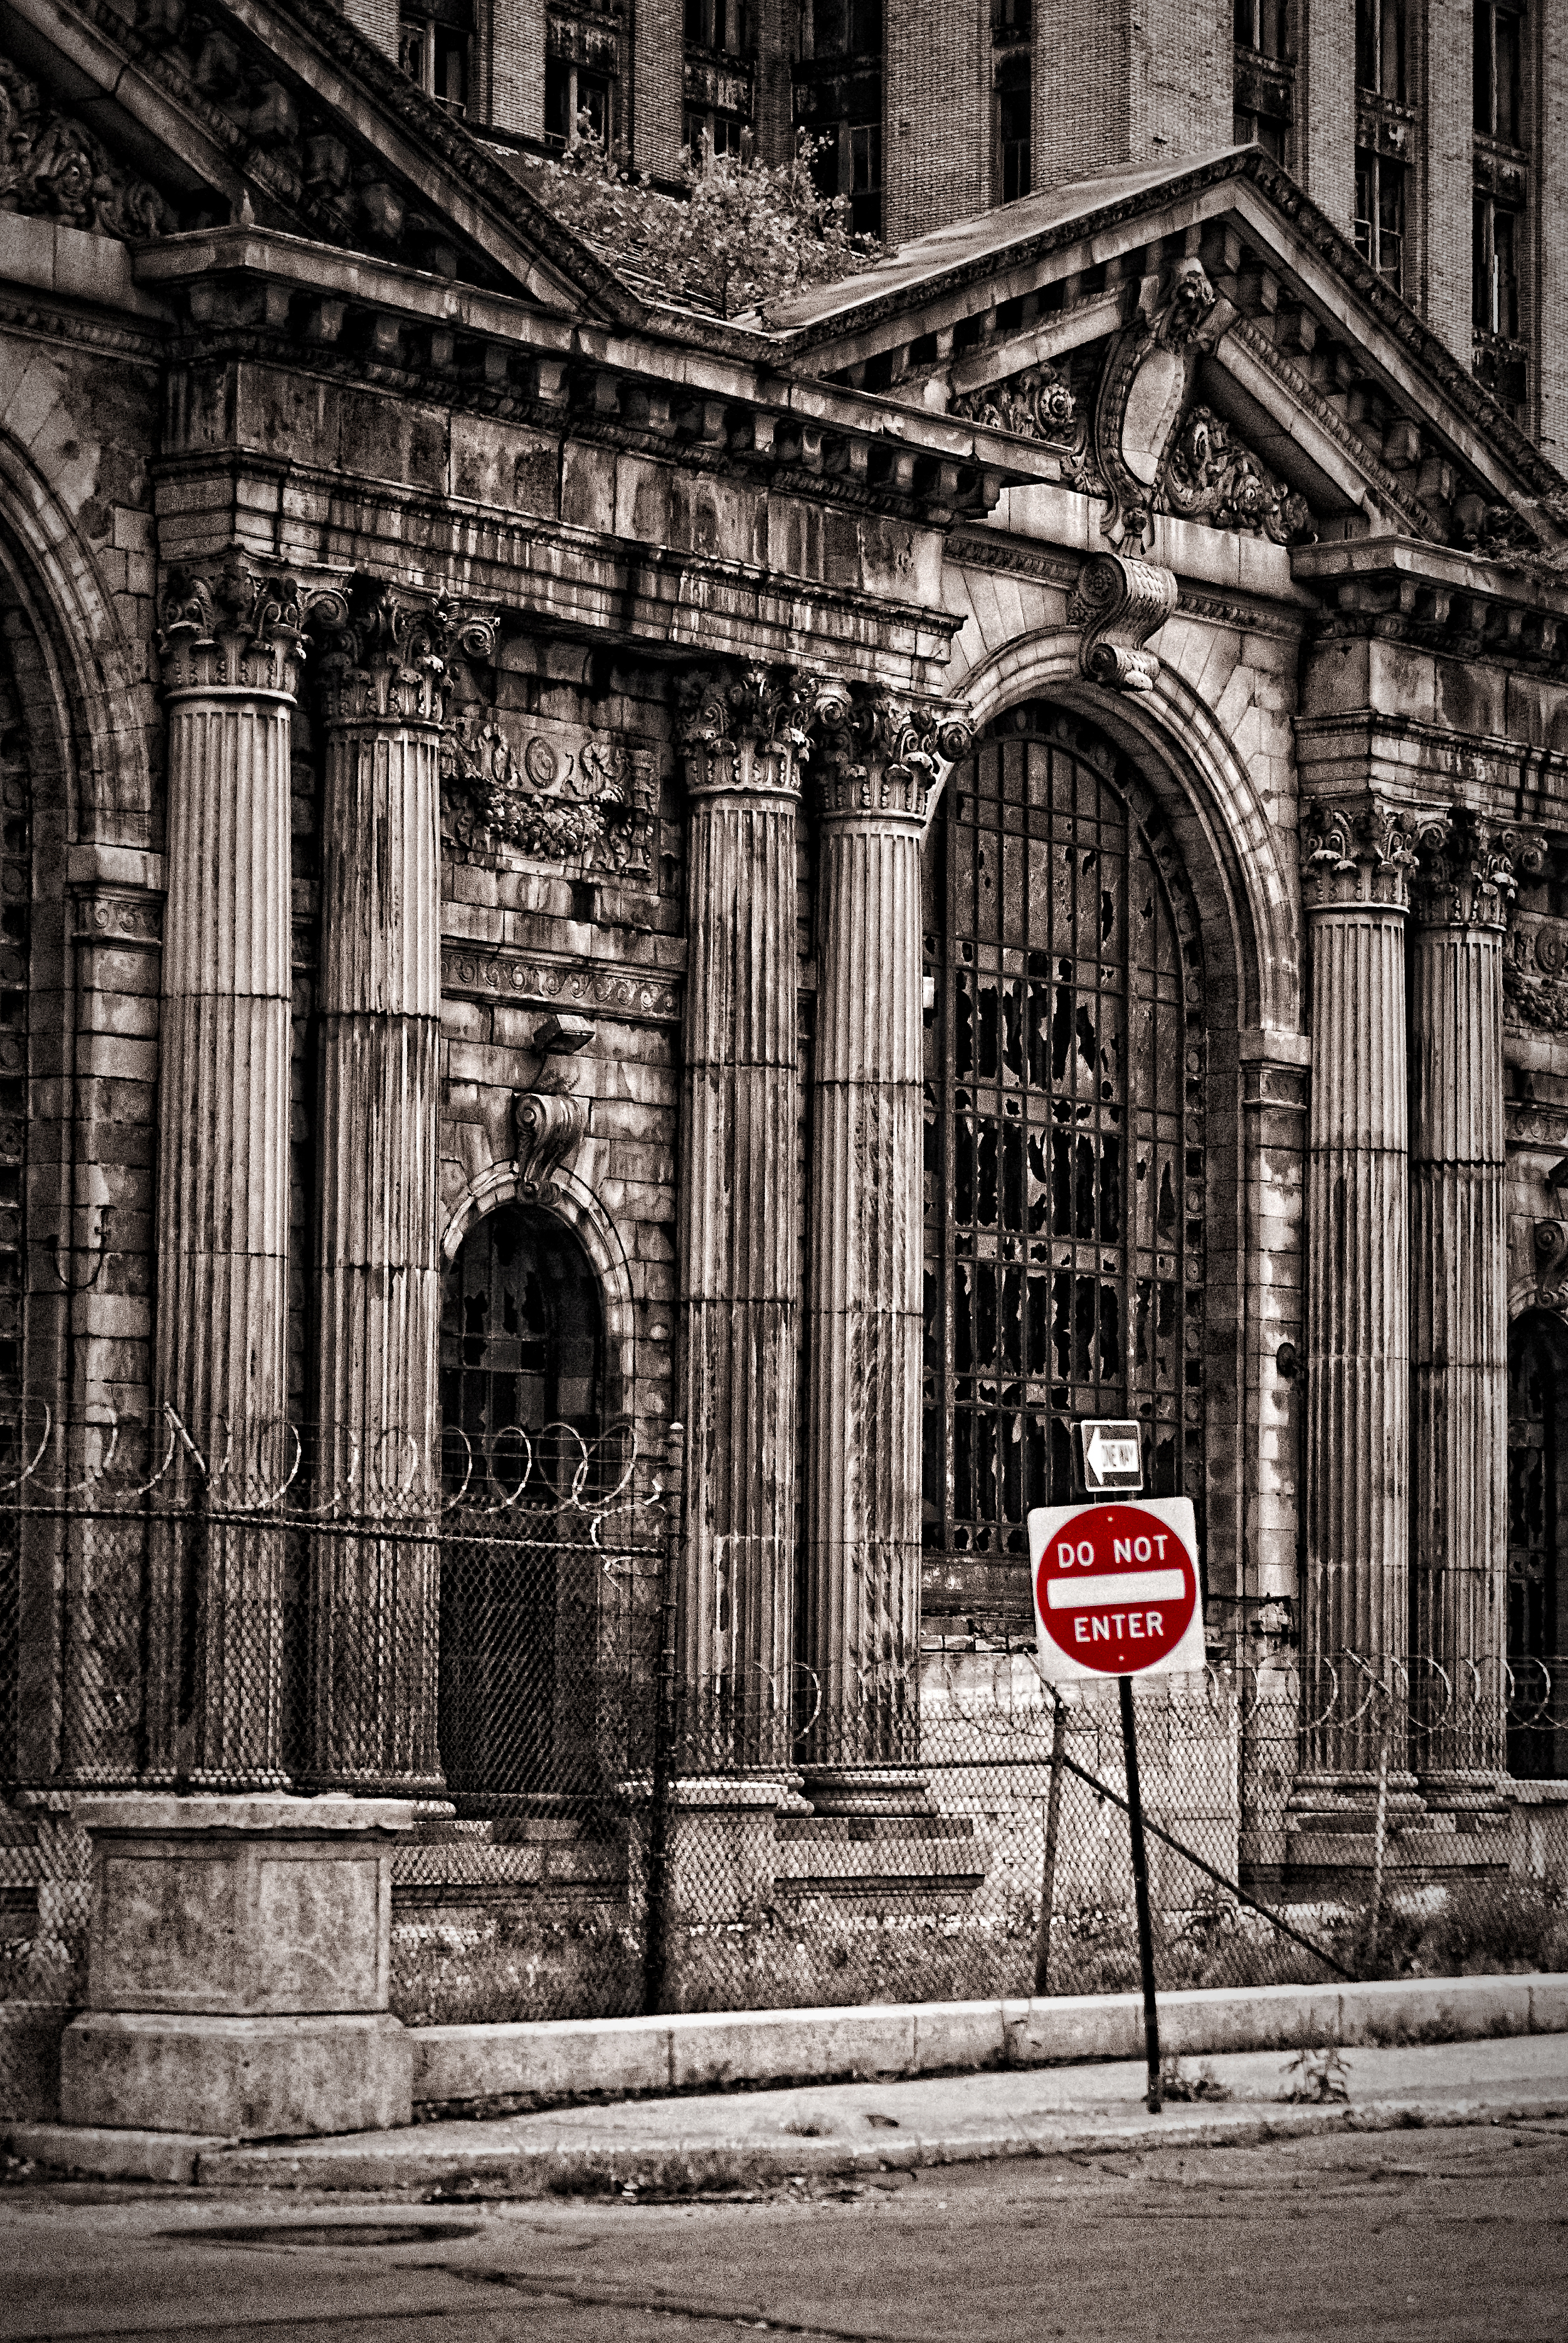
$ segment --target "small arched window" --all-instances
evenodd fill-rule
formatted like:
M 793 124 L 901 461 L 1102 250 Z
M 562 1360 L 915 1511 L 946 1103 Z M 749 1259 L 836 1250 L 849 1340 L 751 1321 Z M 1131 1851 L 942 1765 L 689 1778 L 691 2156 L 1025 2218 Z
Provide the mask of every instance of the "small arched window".
M 590 1443 L 601 1426 L 604 1320 L 597 1278 L 583 1249 L 570 1231 L 547 1213 L 513 1202 L 489 1214 L 469 1232 L 448 1272 L 443 1301 L 440 1360 L 444 1453 L 448 1481 L 461 1476 L 471 1457 L 473 1474 L 515 1487 L 524 1433 L 536 1452 L 548 1427 L 561 1425 Z
M 444 1471 L 450 1499 L 442 1539 L 439 1689 L 439 1748 L 449 1789 L 480 1813 L 499 1798 L 504 1811 L 591 1787 L 592 1718 L 582 1710 L 596 1678 L 599 1566 L 581 1500 L 591 1497 L 602 1409 L 603 1312 L 596 1273 L 576 1237 L 551 1216 L 518 1203 L 494 1212 L 471 1232 L 448 1272 L 443 1300 L 440 1360 Z

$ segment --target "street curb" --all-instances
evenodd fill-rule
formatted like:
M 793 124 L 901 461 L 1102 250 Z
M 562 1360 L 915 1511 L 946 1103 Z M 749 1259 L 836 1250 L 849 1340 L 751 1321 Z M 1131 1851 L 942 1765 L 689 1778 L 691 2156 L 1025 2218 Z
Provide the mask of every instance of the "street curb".
M 1142 2054 L 1142 1997 L 1129 1995 L 854 2006 L 412 2028 L 416 2120 L 524 2114 L 551 2106 L 795 2084 L 860 2080 L 1136 2058 Z M 1178 2056 L 1207 2056 L 1332 2042 L 1346 2047 L 1391 2046 L 1568 2031 L 1568 1975 L 1541 1975 L 1161 1993 L 1159 2001 L 1161 2043 Z
M 1384 2100 L 1353 2106 L 1241 2107 L 1226 2117 L 1210 2109 L 1196 2117 L 1173 2109 L 1158 2117 L 1025 2125 L 1008 2131 L 912 2139 L 894 2145 L 791 2139 L 787 2146 L 745 2141 L 623 2147 L 612 2144 L 422 2152 L 408 2147 L 380 2154 L 369 2144 L 357 2154 L 313 2154 L 308 2147 L 237 2148 L 200 2155 L 196 2176 L 202 2187 L 411 2195 L 428 2201 L 498 2197 L 524 2202 L 553 2196 L 653 2194 L 677 2196 L 785 2187 L 796 2179 L 873 2177 L 879 2174 L 1056 2155 L 1098 2155 L 1168 2147 L 1246 2147 L 1327 2133 L 1457 2127 L 1568 2118 L 1568 2098 L 1525 2100 L 1516 2096 L 1497 2101 Z

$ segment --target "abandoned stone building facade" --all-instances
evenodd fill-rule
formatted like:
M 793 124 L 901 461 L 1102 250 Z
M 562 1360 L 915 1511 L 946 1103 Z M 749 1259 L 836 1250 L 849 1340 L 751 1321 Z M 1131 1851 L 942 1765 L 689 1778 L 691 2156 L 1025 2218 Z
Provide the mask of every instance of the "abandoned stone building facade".
M 1432 1724 L 1394 1788 L 1410 1814 L 1492 1813 L 1558 1743 L 1507 1739 L 1504 1670 L 1555 1653 L 1568 1433 L 1568 482 L 1322 208 L 1255 146 L 1146 162 L 939 231 L 762 326 L 648 307 L 548 218 L 490 151 L 347 21 L 297 0 L 9 0 L 4 14 L 0 570 L 4 584 L 5 1401 L 17 1456 L 42 1423 L 157 1453 L 170 1421 L 206 1456 L 299 1426 L 302 1482 L 374 1508 L 367 1460 L 395 1447 L 414 1486 L 438 1479 L 450 1433 L 634 1424 L 645 1456 L 689 1425 L 678 1670 L 742 1797 L 875 1815 L 919 1799 L 920 1650 L 1027 1642 L 1026 1509 L 1074 1493 L 1071 1426 L 1087 1414 L 1137 1415 L 1153 1489 L 1195 1500 L 1215 1657 L 1407 1682 Z M 146 1562 L 134 1637 L 105 1654 L 102 1585 L 70 1542 L 14 1538 L 7 1559 L 5 1773 L 24 1798 L 96 1789 L 446 1791 L 438 1556 L 397 1594 L 429 1628 L 418 1670 L 387 1662 L 379 1547 L 351 1572 L 310 1545 L 301 1613 L 264 1544 L 242 1565 L 216 1533 L 181 1574 Z M 1376 1774 L 1376 1714 L 1362 1703 L 1310 1744 L 1261 1871 L 1313 1865 Z M 315 1693 L 291 1739 L 278 1688 L 302 1638 Z M 1468 1690 L 1461 1735 L 1432 1684 Z

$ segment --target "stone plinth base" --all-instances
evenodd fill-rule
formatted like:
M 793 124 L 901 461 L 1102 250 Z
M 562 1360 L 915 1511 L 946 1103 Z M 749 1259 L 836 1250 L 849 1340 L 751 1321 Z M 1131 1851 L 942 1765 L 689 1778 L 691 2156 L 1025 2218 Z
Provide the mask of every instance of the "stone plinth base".
M 926 1815 L 931 1811 L 928 1780 L 915 1766 L 830 1766 L 807 1765 L 802 1767 L 805 1795 L 817 1815 L 902 1817 Z
M 136 1793 L 82 1800 L 75 1815 L 92 1840 L 92 1900 L 85 2010 L 66 2028 L 60 2048 L 60 2114 L 67 2125 L 256 2138 L 392 2127 L 411 2120 L 411 2051 L 400 2023 L 388 2014 L 392 1847 L 414 1818 L 408 1802 L 264 1795 L 183 1796 Z
M 60 2106 L 63 2121 L 74 2125 L 261 2138 L 396 2127 L 411 2122 L 412 2046 L 400 2022 L 387 2015 L 221 2016 L 88 2011 L 68 2026 L 61 2043 Z

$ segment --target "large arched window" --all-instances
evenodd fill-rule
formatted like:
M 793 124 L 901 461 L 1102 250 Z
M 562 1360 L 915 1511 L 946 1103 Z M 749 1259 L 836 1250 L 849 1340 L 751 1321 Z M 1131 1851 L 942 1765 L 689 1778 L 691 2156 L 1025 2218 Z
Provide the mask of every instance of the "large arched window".
M 1526 1313 L 1511 1328 L 1509 1355 L 1507 1649 L 1512 1678 L 1508 1742 L 1509 1771 L 1523 1778 L 1554 1778 L 1568 1772 L 1568 1700 L 1560 1655 L 1563 1641 L 1560 1614 L 1561 1553 L 1568 1531 L 1563 1475 L 1568 1462 L 1568 1331 L 1553 1313 L 1538 1311 Z
M 926 854 L 926 1319 L 924 1483 L 925 1614 L 964 1614 L 983 1626 L 1018 1628 L 1030 1617 L 1024 1518 L 1030 1507 L 1078 1494 L 1071 1428 L 1081 1417 L 1134 1415 L 1145 1424 L 1145 1467 L 1153 1493 L 1189 1493 L 1202 1511 L 1203 1048 L 1202 978 L 1197 924 L 1176 851 L 1138 770 L 1092 726 L 1038 702 L 1001 717 L 950 780 Z
M 515 1202 L 493 1212 L 470 1232 L 447 1272 L 440 1334 L 444 1472 L 451 1503 L 443 1537 L 438 1733 L 444 1772 L 452 1793 L 482 1801 L 582 1791 L 592 1758 L 591 1704 L 598 1642 L 598 1573 L 580 1499 L 588 1496 L 602 1411 L 603 1314 L 596 1274 L 577 1239 L 554 1217 Z

